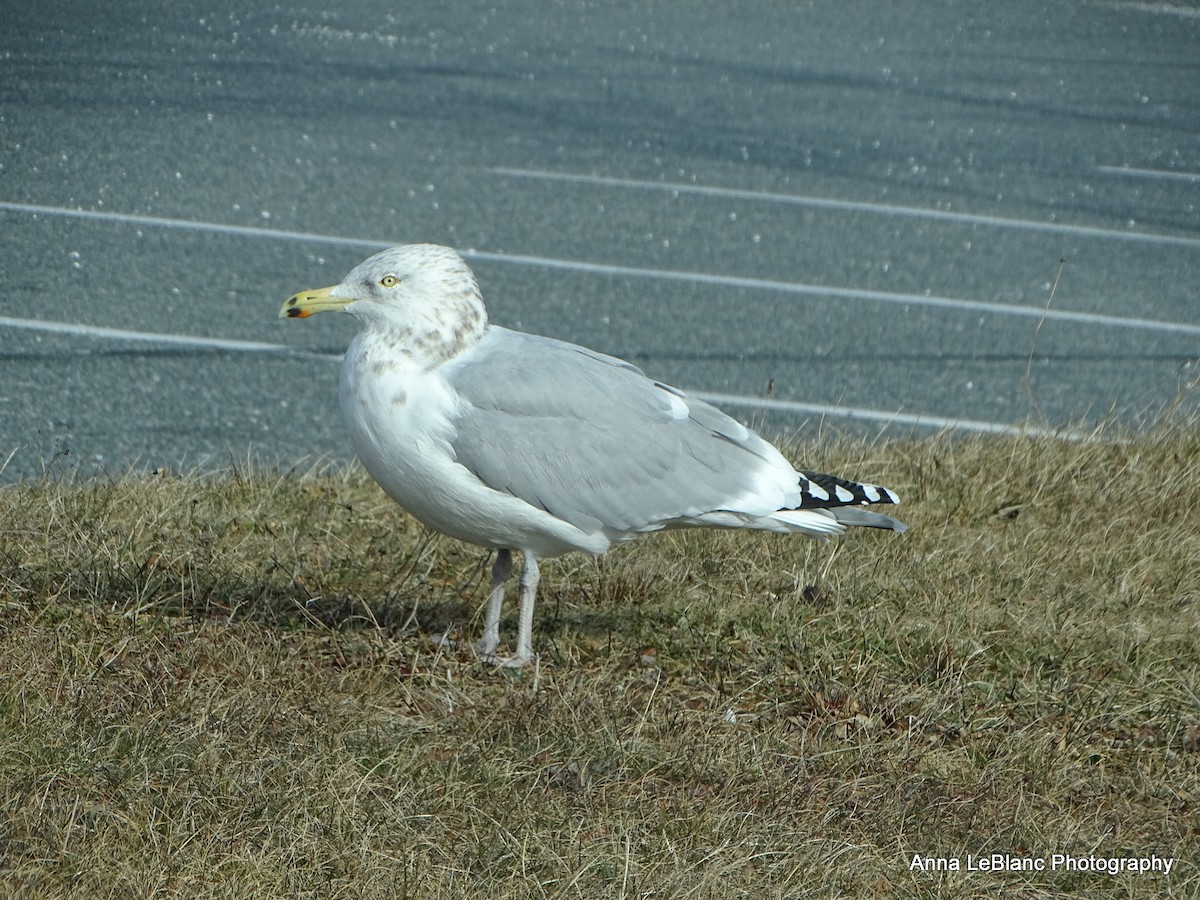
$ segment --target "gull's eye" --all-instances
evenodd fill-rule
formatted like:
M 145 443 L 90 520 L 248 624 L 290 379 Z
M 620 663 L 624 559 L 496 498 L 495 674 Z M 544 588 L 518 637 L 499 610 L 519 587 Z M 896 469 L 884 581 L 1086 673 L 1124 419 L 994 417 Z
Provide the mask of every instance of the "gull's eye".
M 396 286 L 399 282 L 399 278 L 392 274 L 387 274 L 382 277 L 379 282 L 380 285 L 385 288 L 391 288 Z

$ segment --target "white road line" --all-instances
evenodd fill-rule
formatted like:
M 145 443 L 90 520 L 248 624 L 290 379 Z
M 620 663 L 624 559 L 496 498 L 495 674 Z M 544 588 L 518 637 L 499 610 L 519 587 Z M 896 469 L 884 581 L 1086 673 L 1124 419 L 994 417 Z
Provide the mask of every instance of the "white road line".
M 1103 174 L 1121 176 L 1173 180 L 1178 180 L 1196 183 L 1200 182 L 1200 173 L 1194 173 L 1165 170 L 1148 169 L 1125 166 L 1097 166 L 1095 170 Z
M 691 396 L 722 406 L 746 407 L 895 424 L 902 424 L 988 433 L 1022 433 L 1040 435 L 1064 436 L 1071 434 L 1010 424 L 901 413 L 854 407 L 820 405 L 724 393 L 686 392 Z M 340 363 L 342 357 L 326 354 L 319 354 L 280 344 L 164 333 L 144 332 L 74 323 L 6 317 L 0 317 L 0 327 L 11 328 L 107 340 L 128 341 L 223 351 L 296 354 Z
M 1089 439 L 1089 435 L 1067 429 L 1050 429 L 1036 426 L 884 411 L 855 407 L 826 405 L 721 393 L 688 391 L 687 395 L 720 406 L 745 407 L 877 422 L 892 425 L 904 425 L 980 433 L 1026 435 L 1077 440 Z
M 495 253 L 465 249 L 459 252 L 468 259 L 615 276 L 673 281 L 785 293 L 798 296 L 827 297 L 1001 315 L 1007 315 L 1100 326 L 1200 336 L 1200 324 L 1184 323 L 981 301 L 921 294 L 897 293 L 675 270 L 652 269 L 523 255 Z M 350 246 L 376 250 L 391 246 L 386 242 L 291 231 L 114 213 L 0 202 L 0 211 L 4 210 L 225 234 Z
M 1097 227 L 1047 222 L 979 214 L 962 213 L 924 208 L 716 187 L 684 183 L 651 181 L 502 167 L 487 170 L 498 175 L 549 181 L 567 182 L 685 194 L 720 197 L 843 211 L 849 211 L 1042 232 L 1065 234 L 1076 236 L 1200 248 L 1200 238 L 1124 231 Z
M 1022 305 L 1013 305 L 920 294 L 911 294 L 847 288 L 673 270 L 663 270 L 475 251 L 462 251 L 465 258 L 608 275 L 686 282 L 778 292 L 796 295 L 870 301 L 909 306 L 921 306 L 952 310 L 1027 317 L 1092 325 L 1193 335 L 1200 335 L 1200 324 L 1170 322 Z
M 34 331 L 72 336 L 190 347 L 188 348 L 244 352 L 275 353 L 296 353 L 296 348 L 285 345 L 241 340 L 165 333 L 142 332 L 76 323 L 6 317 L 0 317 L 0 327 Z
M 1177 5 L 1160 2 L 1156 3 L 1146 2 L 1118 2 L 1112 4 L 1113 8 L 1134 10 L 1156 14 L 1174 15 L 1189 18 L 1200 18 L 1200 9 L 1192 7 L 1182 7 Z
M 289 231 L 257 227 L 121 213 L 67 208 L 0 201 L 0 211 L 8 211 L 137 225 L 243 236 L 360 247 L 367 249 L 384 249 L 392 245 L 386 242 L 341 237 L 305 232 Z

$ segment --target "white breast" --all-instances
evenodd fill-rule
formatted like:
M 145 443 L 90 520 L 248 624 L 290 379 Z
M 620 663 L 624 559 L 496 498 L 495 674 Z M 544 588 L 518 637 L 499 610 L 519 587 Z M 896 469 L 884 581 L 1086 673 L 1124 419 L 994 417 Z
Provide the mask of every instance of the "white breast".
M 398 354 L 372 331 L 363 331 L 350 344 L 341 371 L 340 404 L 353 447 L 367 471 L 397 503 L 426 526 L 467 542 L 487 547 L 529 550 L 543 558 L 575 550 L 602 553 L 611 543 L 601 534 L 588 534 L 509 494 L 489 487 L 456 461 L 450 443 L 454 433 L 454 419 L 467 411 L 436 367 L 429 371 Z

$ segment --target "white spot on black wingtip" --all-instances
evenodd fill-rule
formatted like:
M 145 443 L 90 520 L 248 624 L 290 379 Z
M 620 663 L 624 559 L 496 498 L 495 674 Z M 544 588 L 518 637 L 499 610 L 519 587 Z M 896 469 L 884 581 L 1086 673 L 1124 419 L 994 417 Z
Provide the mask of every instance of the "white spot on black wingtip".
M 855 482 L 827 474 L 807 471 L 801 473 L 800 484 L 802 499 L 801 508 L 832 508 L 852 505 L 891 504 L 899 504 L 899 499 L 895 493 L 878 485 Z
M 888 489 L 875 486 L 881 495 L 881 498 L 879 502 L 883 502 L 898 505 L 900 504 L 900 500 L 897 494 Z
M 802 496 L 815 501 L 830 501 L 830 494 L 821 486 L 809 478 L 802 477 L 800 485 Z

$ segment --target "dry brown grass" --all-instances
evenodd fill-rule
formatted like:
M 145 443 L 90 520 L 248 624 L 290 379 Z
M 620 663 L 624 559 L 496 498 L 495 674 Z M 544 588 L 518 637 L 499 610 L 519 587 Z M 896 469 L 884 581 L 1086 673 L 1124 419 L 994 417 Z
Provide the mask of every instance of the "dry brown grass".
M 942 438 L 867 446 L 852 442 L 794 448 L 804 461 L 897 488 L 909 534 L 855 533 L 836 546 L 745 534 L 681 533 L 650 539 L 595 560 L 569 558 L 546 566 L 535 629 L 540 668 L 514 677 L 429 640 L 438 631 L 478 636 L 483 554 L 416 529 L 357 470 L 130 476 L 108 482 L 12 484 L 0 493 L 0 892 L 27 897 L 607 897 L 994 896 L 1197 896 L 1200 819 L 1200 427 L 1192 421 L 1126 440 L 1116 434 L 1080 444 L 1035 438 Z M 1048 872 L 935 874 L 909 870 L 911 857 L 1055 854 L 1173 857 L 1171 876 Z

